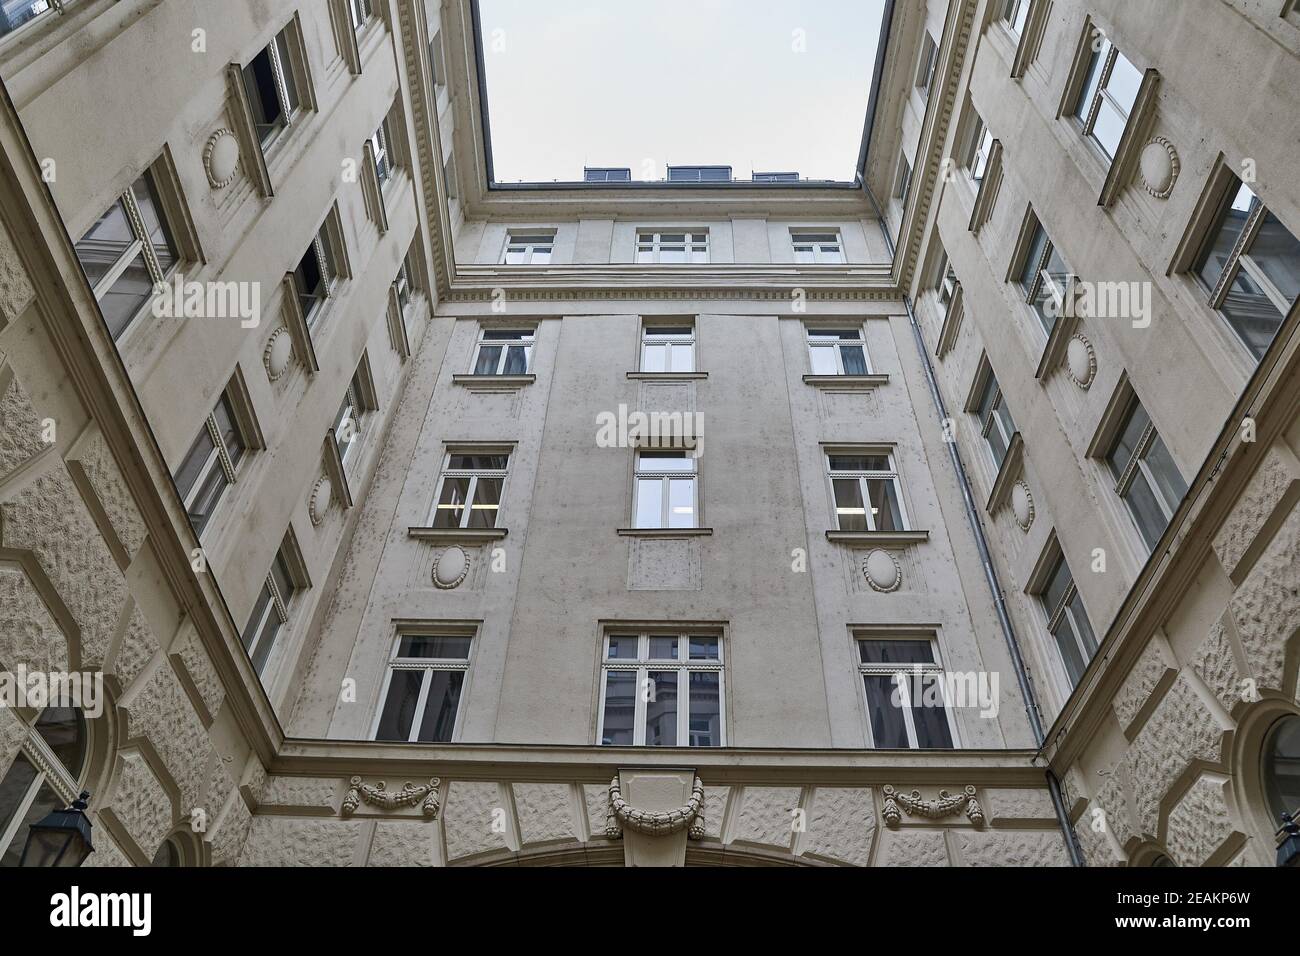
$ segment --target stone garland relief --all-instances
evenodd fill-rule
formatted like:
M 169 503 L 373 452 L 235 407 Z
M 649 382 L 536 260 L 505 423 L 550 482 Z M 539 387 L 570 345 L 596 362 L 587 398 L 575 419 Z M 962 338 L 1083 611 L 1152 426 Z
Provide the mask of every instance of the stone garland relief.
M 605 835 L 610 840 L 621 838 L 624 827 L 637 833 L 656 836 L 673 834 L 687 828 L 689 839 L 700 840 L 705 836 L 705 823 L 702 811 L 704 803 L 704 787 L 697 774 L 694 779 L 691 796 L 686 805 L 669 811 L 653 812 L 639 810 L 632 807 L 622 797 L 619 778 L 617 773 L 611 781 L 608 790 L 608 805 Z
M 431 778 L 427 784 L 417 786 L 408 780 L 399 791 L 388 791 L 384 780 L 373 785 L 365 784 L 360 776 L 353 776 L 349 782 L 350 786 L 341 805 L 340 815 L 345 818 L 351 817 L 362 802 L 386 811 L 419 805 L 423 816 L 427 819 L 436 819 L 440 808 L 438 797 L 439 778 Z
M 958 794 L 951 794 L 946 790 L 940 790 L 936 799 L 926 801 L 916 789 L 905 795 L 890 784 L 883 788 L 884 803 L 882 815 L 888 827 L 896 827 L 901 823 L 903 811 L 910 816 L 918 816 L 928 819 L 940 819 L 963 812 L 974 826 L 982 826 L 986 820 L 974 786 L 968 785 Z

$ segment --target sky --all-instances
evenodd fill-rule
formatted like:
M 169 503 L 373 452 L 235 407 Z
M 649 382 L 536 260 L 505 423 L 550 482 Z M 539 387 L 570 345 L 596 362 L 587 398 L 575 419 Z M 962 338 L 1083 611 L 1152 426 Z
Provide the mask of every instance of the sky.
M 798 171 L 806 178 L 851 181 L 855 176 L 885 0 L 480 0 L 495 179 L 499 182 L 581 181 L 584 166 L 631 167 L 633 179 L 664 179 L 666 165 L 732 165 L 736 178 L 747 179 L 752 171 Z

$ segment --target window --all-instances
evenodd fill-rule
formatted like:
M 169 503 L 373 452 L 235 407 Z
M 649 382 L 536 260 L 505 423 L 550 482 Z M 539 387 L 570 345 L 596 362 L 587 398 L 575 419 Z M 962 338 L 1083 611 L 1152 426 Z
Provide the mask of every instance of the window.
M 354 31 L 359 31 L 366 25 L 373 13 L 372 0 L 347 0 L 350 17 Z
M 1271 728 L 1266 736 L 1263 753 L 1262 772 L 1265 798 L 1271 819 L 1275 825 L 1280 823 L 1282 814 L 1287 813 L 1294 817 L 1300 814 L 1300 717 L 1289 715 L 1283 717 Z
M 972 112 L 972 126 L 963 157 L 963 165 L 975 182 L 983 181 L 994 139 L 992 132 L 984 123 L 977 113 Z
M 752 175 L 752 182 L 757 183 L 796 183 L 800 182 L 800 174 L 796 171 L 789 172 L 754 172 Z
M 1097 648 L 1097 642 L 1081 599 L 1063 555 L 1058 554 L 1050 574 L 1038 596 L 1048 620 L 1048 629 L 1056 641 L 1071 688 L 1076 686 Z
M 345 391 L 343 399 L 333 425 L 334 439 L 340 460 L 347 466 L 353 449 L 358 447 L 363 436 L 367 409 L 364 403 L 365 390 L 363 373 L 365 366 L 364 356 L 361 364 L 354 373 Z
M 938 50 L 933 38 L 926 31 L 922 44 L 915 83 L 916 88 L 920 91 L 923 98 L 927 100 L 930 94 L 937 65 Z
M 404 310 L 410 303 L 417 288 L 414 279 L 415 271 L 413 267 L 413 255 L 415 251 L 414 243 L 404 256 L 393 284 L 400 307 Z
M 1027 22 L 1030 7 L 1032 0 L 1003 0 L 1002 20 L 1010 31 L 1017 36 L 1022 35 Z
M 252 110 L 253 120 L 261 146 L 265 149 L 281 131 L 289 126 L 301 105 L 298 89 L 298 80 L 291 51 L 290 31 L 292 27 L 288 26 L 277 34 L 273 41 L 253 58 L 242 70 L 245 87 Z
M 859 671 L 862 677 L 873 746 L 878 749 L 949 749 L 954 746 L 955 730 L 944 696 L 943 672 L 934 639 L 860 638 L 856 639 L 859 652 Z
M 724 677 L 721 636 L 705 634 L 619 633 L 608 634 L 604 642 L 600 715 L 597 740 L 604 746 L 720 747 L 725 745 L 725 723 L 723 707 Z
M 637 262 L 673 264 L 709 262 L 708 232 L 679 232 L 675 233 L 647 232 L 639 232 L 637 238 Z
M 806 333 L 811 365 L 812 375 L 870 375 L 863 329 L 859 327 L 837 329 L 808 327 Z
M 902 503 L 900 484 L 892 453 L 874 452 L 834 452 L 827 454 L 827 473 L 831 488 L 837 530 L 849 532 L 877 531 L 886 532 L 907 530 L 907 522 Z
M 62 12 L 62 7 L 47 0 L 0 0 L 0 38 L 7 36 L 43 14 L 51 11 Z
M 267 577 L 260 591 L 242 635 L 242 642 L 257 672 L 262 673 L 277 638 L 289 622 L 289 612 L 295 594 L 299 589 L 282 546 L 276 554 Z
M 520 233 L 510 232 L 508 236 L 504 260 L 504 264 L 527 264 L 544 265 L 551 263 L 554 241 L 554 233 Z
M 801 264 L 842 264 L 846 261 L 838 231 L 826 232 L 792 232 L 792 239 L 795 261 Z
M 177 262 L 178 256 L 153 173 L 148 170 L 135 181 L 130 189 L 117 199 L 75 245 L 76 255 L 99 302 L 111 335 L 117 339 L 152 298 L 154 284 L 165 279 Z
M 504 330 L 500 329 L 481 329 L 474 356 L 473 374 L 490 376 L 505 375 L 528 375 L 531 365 L 531 355 L 535 338 L 535 329 Z
M 1186 493 L 1187 488 L 1168 450 L 1137 397 L 1132 396 L 1113 444 L 1106 455 L 1106 462 L 1116 482 L 1116 493 L 1125 501 L 1149 550 L 1154 548 Z
M 1300 241 L 1260 201 L 1250 188 L 1233 175 L 1212 229 L 1195 265 L 1196 274 L 1210 292 L 1210 306 L 1218 309 L 1256 359 L 1262 358 L 1300 292 Z
M 228 395 L 224 392 L 173 477 L 196 535 L 201 536 L 226 488 L 235 481 L 237 468 L 246 451 L 246 443 L 237 421 Z
M 732 166 L 668 166 L 667 171 L 667 177 L 669 183 L 688 182 L 730 182 L 733 177 Z
M 1083 133 L 1094 141 L 1108 159 L 1113 159 L 1126 127 L 1143 79 L 1142 73 L 1116 49 L 1100 30 L 1093 28 L 1090 37 L 1092 53 L 1082 90 L 1075 107 L 1075 116 L 1083 125 Z
M 906 157 L 900 155 L 893 195 L 899 202 L 901 206 L 906 207 L 907 202 L 910 192 L 912 169 Z
M 337 274 L 333 247 L 327 223 L 320 229 L 293 271 L 294 284 L 299 298 L 301 311 L 309 328 L 314 326 L 324 305 L 330 296 L 332 285 Z
M 669 324 L 669 323 L 644 324 L 642 332 L 641 372 L 678 372 L 689 373 L 695 371 L 695 329 L 693 323 Z
M 374 733 L 374 740 L 431 743 L 452 741 L 472 645 L 472 635 L 406 633 L 397 635 Z
M 1050 336 L 1058 319 L 1062 313 L 1073 285 L 1073 276 L 1040 223 L 1034 222 L 1034 229 L 1020 276 L 1019 283 L 1027 302 L 1034 310 L 1045 332 Z
M 397 164 L 394 148 L 394 141 L 391 130 L 391 118 L 386 116 L 370 140 L 374 158 L 377 178 L 381 188 L 386 184 L 392 171 Z
M 665 450 L 640 450 L 636 452 L 635 473 L 634 528 L 641 529 L 697 528 L 698 513 L 697 460 L 685 449 L 669 449 Z
M 598 182 L 631 182 L 631 168 L 597 168 L 585 167 L 584 172 L 584 181 L 589 183 Z
M 450 452 L 445 458 L 431 526 L 436 529 L 492 529 L 497 527 L 498 514 L 509 463 L 509 454 L 502 452 Z
M 979 427 L 991 453 L 995 469 L 1000 470 L 1016 430 L 1014 423 L 995 376 L 986 363 L 984 379 L 975 413 L 979 421 Z
M 53 705 L 44 708 L 32 721 L 26 721 L 20 747 L 7 771 L 0 780 L 0 868 L 19 866 L 26 845 L 29 828 L 53 811 L 64 809 L 81 790 L 80 780 L 87 761 L 88 735 L 84 717 L 78 708 Z M 21 711 L 13 716 L 22 721 Z
M 945 253 L 942 258 L 938 272 L 938 280 L 935 289 L 945 320 L 960 287 L 960 283 L 956 276 L 955 271 L 948 257 Z

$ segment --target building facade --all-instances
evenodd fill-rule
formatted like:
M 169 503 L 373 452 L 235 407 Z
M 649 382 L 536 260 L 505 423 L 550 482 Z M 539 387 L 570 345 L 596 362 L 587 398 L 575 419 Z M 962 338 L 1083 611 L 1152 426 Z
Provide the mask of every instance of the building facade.
M 518 188 L 492 184 L 478 7 L 469 0 L 67 1 L 12 11 L 0 42 L 5 99 L 0 259 L 0 662 L 9 673 L 103 675 L 101 706 L 0 707 L 0 855 L 16 863 L 30 823 L 87 789 L 98 865 L 918 865 L 1270 865 L 1280 809 L 1300 809 L 1296 631 L 1300 630 L 1299 193 L 1285 170 L 1297 128 L 1300 16 L 1280 3 L 981 0 L 889 3 L 859 183 L 830 185 L 675 167 L 665 183 L 633 183 L 604 168 L 573 184 Z

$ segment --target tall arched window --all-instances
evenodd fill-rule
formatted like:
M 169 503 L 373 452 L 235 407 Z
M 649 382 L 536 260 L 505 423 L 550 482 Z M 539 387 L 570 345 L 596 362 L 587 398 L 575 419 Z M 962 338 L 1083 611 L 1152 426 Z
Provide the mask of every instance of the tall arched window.
M 0 867 L 17 866 L 21 859 L 30 826 L 54 810 L 67 807 L 79 792 L 79 785 L 87 757 L 87 737 L 85 721 L 80 709 L 69 707 L 48 707 L 28 723 L 26 738 L 0 782 Z
M 1269 731 L 1265 739 L 1262 763 L 1263 787 L 1271 820 L 1275 826 L 1280 825 L 1281 813 L 1300 814 L 1300 716 L 1288 715 L 1279 720 Z

